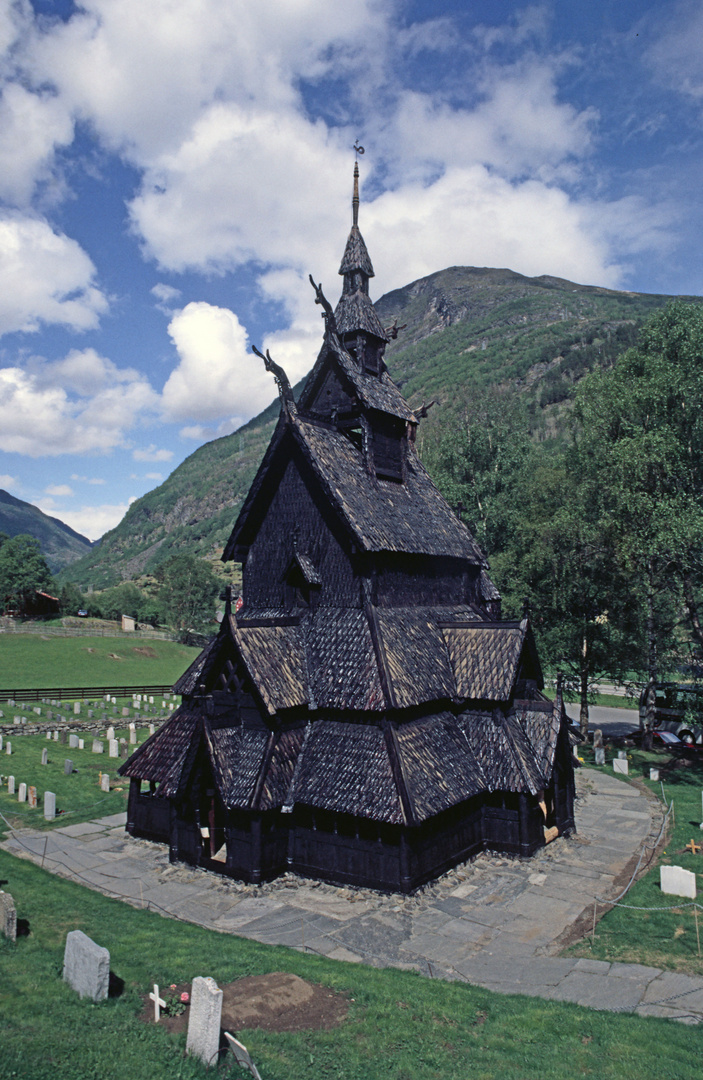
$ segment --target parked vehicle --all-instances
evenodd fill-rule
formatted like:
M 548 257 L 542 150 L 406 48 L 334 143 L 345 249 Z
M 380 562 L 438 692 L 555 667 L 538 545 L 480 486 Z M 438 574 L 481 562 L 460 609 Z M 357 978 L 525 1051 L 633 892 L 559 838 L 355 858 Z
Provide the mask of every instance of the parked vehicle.
M 654 730 L 671 732 L 687 745 L 703 745 L 703 684 L 655 683 L 655 717 Z M 640 695 L 639 710 L 640 726 L 644 727 L 646 716 L 646 706 L 647 686 Z

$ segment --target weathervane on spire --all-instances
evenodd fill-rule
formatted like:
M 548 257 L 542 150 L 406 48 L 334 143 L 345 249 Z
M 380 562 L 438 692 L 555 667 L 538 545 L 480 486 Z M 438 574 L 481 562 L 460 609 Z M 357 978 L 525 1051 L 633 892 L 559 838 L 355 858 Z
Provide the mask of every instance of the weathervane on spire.
M 355 151 L 356 156 L 355 159 L 357 162 L 359 156 L 365 153 L 365 148 L 356 142 L 353 148 Z

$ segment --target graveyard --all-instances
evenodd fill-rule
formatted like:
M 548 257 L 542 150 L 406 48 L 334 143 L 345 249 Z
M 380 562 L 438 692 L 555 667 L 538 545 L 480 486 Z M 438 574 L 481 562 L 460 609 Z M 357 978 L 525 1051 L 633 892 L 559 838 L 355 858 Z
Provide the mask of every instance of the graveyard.
M 210 1072 L 194 1057 L 185 1057 L 186 1032 L 175 1033 L 143 1018 L 155 982 L 161 989 L 190 984 L 195 977 L 210 977 L 222 988 L 241 979 L 281 972 L 345 997 L 347 1015 L 330 1028 L 277 1031 L 245 1026 L 233 1033 L 248 1049 L 264 1080 L 295 1080 L 312 1075 L 350 1080 L 419 1080 L 481 1078 L 563 1080 L 578 1075 L 645 1080 L 666 1075 L 691 1080 L 700 1073 L 700 1033 L 693 1027 L 629 1015 L 598 1012 L 538 998 L 497 994 L 462 983 L 450 983 L 409 972 L 334 961 L 298 951 L 228 936 L 122 904 L 0 852 L 0 881 L 17 902 L 18 936 L 14 944 L 0 937 L 0 1042 L 0 1077 L 64 1080 L 109 1076 L 115 1080 L 162 1080 L 225 1076 L 240 1080 L 247 1075 L 230 1057 Z M 61 978 L 67 934 L 79 929 L 110 955 L 112 994 L 98 1004 L 80 996 Z

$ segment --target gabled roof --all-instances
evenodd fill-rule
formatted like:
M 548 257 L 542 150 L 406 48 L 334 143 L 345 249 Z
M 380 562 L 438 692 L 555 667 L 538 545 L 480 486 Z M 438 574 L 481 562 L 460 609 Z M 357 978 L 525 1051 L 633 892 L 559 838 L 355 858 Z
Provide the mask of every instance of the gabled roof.
M 335 310 L 335 320 L 338 332 L 343 335 L 360 331 L 370 334 L 382 341 L 387 341 L 388 338 L 367 292 L 362 287 L 342 294 Z
M 299 412 L 304 413 L 313 408 L 315 393 L 327 368 L 331 366 L 336 370 L 351 397 L 356 397 L 360 405 L 417 424 L 417 418 L 384 367 L 380 375 L 362 371 L 359 365 L 342 346 L 336 333 L 328 331 L 317 359 L 306 381 L 298 402 Z
M 489 790 L 494 791 L 529 792 L 535 795 L 546 787 L 546 777 L 539 767 L 534 753 L 525 733 L 515 718 L 506 716 L 501 709 L 497 708 L 490 713 L 470 711 L 460 714 L 458 721 L 474 754 L 480 762 Z
M 504 624 L 498 623 L 457 626 L 444 625 L 443 633 L 456 680 L 458 697 L 478 700 L 508 701 L 512 693 L 524 653 L 527 658 L 531 673 L 539 685 L 544 685 L 533 636 L 527 620 L 523 619 L 520 624 Z

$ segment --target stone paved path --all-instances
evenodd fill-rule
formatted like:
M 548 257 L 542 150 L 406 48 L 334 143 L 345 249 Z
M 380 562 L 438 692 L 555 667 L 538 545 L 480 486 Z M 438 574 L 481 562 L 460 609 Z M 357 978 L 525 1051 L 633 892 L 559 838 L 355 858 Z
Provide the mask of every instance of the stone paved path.
M 662 821 L 659 805 L 636 788 L 592 769 L 577 772 L 577 837 L 557 840 L 527 863 L 487 854 L 451 872 L 415 897 L 383 896 L 367 890 L 345 889 L 290 877 L 262 887 L 248 886 L 182 864 L 170 865 L 166 846 L 130 838 L 124 831 L 125 814 L 57 828 L 48 833 L 22 829 L 4 842 L 1 847 L 107 894 L 198 924 L 264 942 L 302 948 L 336 959 L 415 969 L 434 977 L 465 980 L 500 992 L 519 992 L 603 1009 L 631 1011 L 697 1023 L 703 1021 L 703 980 L 639 965 L 557 957 L 560 941 L 577 919 L 590 919 L 595 897 L 615 896 L 624 871 L 645 840 L 657 837 Z

